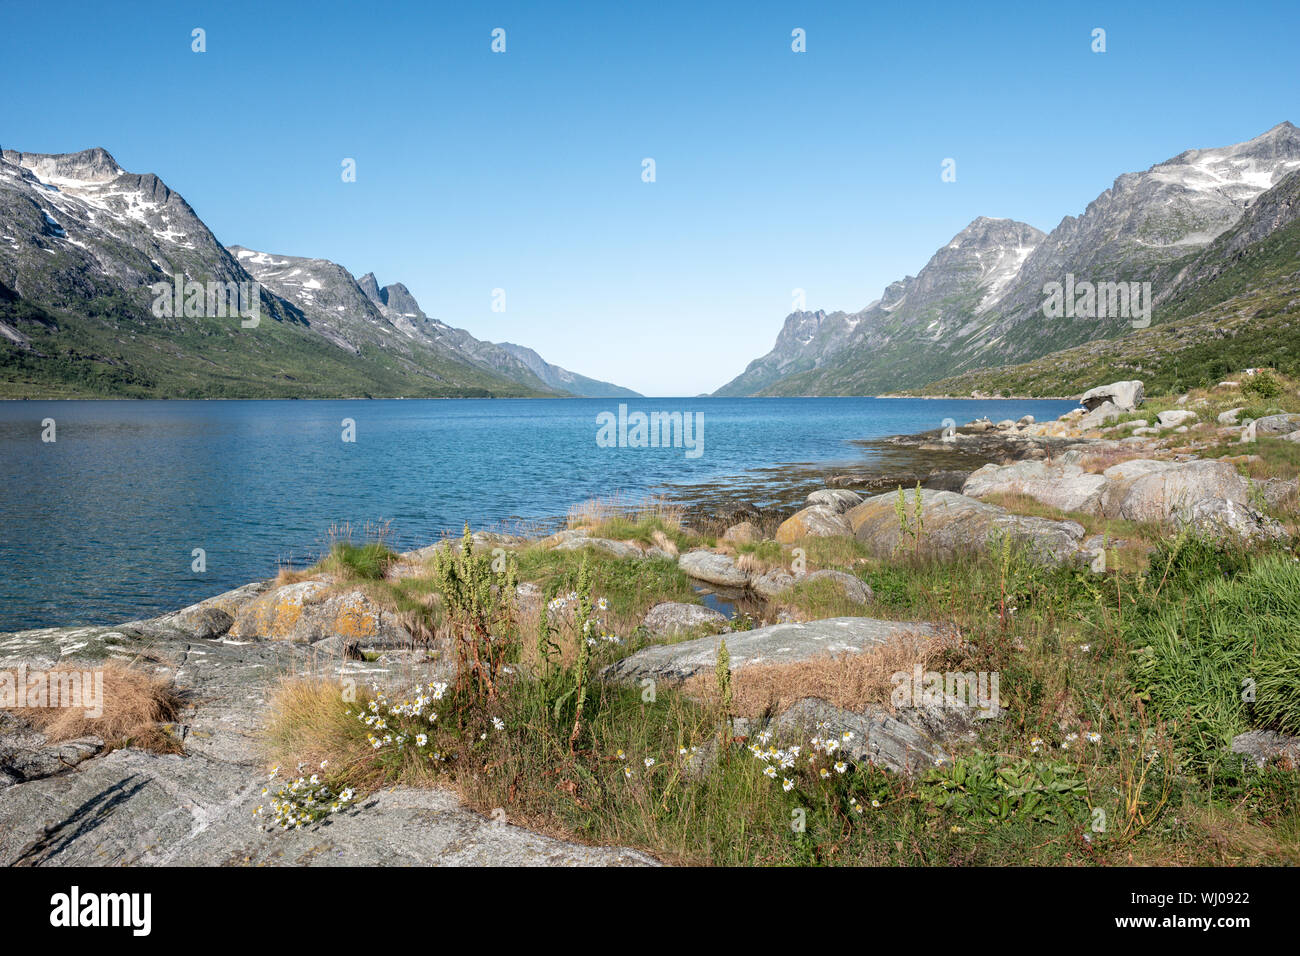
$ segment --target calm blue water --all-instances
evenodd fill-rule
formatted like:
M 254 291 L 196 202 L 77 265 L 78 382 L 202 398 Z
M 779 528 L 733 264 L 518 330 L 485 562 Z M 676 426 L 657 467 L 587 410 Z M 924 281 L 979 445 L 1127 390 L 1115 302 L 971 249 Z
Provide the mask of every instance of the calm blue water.
M 1056 417 L 1073 406 L 1070 402 L 1021 400 L 801 399 L 685 399 L 633 399 L 629 410 L 703 412 L 703 455 L 689 460 L 681 448 L 602 448 L 596 444 L 596 415 L 618 409 L 612 400 L 0 402 L 0 631 L 57 624 L 116 623 L 161 613 L 275 572 L 278 562 L 318 558 L 332 523 L 389 520 L 399 549 L 427 544 L 470 521 L 475 528 L 515 519 L 537 520 L 563 516 L 573 503 L 618 492 L 634 500 L 666 484 L 691 485 L 787 463 L 868 464 L 852 440 L 938 428 L 948 415 L 961 424 L 974 418 Z M 194 548 L 206 549 L 207 572 L 191 572 Z M 342 419 L 356 420 L 356 443 L 342 442 Z M 57 442 L 42 442 L 42 419 L 56 421 Z

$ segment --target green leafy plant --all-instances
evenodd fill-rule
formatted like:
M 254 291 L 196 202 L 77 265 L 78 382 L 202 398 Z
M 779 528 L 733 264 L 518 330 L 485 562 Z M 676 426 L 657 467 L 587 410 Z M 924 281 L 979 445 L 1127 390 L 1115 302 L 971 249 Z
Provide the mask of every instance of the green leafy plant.
M 435 553 L 433 571 L 443 598 L 447 622 L 453 629 L 456 649 L 458 690 L 467 692 L 472 700 L 485 707 L 496 702 L 499 694 L 498 684 L 501 668 L 518 652 L 515 614 L 516 566 L 513 558 L 507 558 L 501 575 L 493 571 L 491 554 L 475 552 L 469 524 L 466 523 L 459 553 L 448 547 Z
M 1088 807 L 1086 783 L 1073 765 L 1066 761 L 1038 761 L 976 751 L 970 755 L 958 758 L 953 763 L 933 769 L 926 774 L 920 790 L 921 799 L 972 821 L 1008 821 L 1014 816 L 1034 822 L 1061 823 Z

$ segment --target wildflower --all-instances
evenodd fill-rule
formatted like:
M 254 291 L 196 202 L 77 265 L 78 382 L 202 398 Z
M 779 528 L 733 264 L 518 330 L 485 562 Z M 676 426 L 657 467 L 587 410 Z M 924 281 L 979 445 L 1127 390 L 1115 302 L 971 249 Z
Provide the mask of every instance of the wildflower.
M 777 774 L 776 768 L 770 765 L 769 765 L 764 768 L 763 773 L 766 776 L 770 778 L 775 778 Z
M 819 769 L 819 775 L 822 779 L 826 779 L 830 776 L 830 772 L 824 768 Z
M 881 805 L 879 799 L 874 799 L 870 802 L 873 808 L 879 808 Z
M 842 774 L 846 771 L 847 767 L 844 761 L 839 761 L 834 764 L 834 768 L 837 773 Z
M 1084 644 L 1079 646 L 1080 651 L 1087 654 L 1090 650 L 1090 644 Z
M 624 751 L 621 749 L 616 750 L 616 758 L 621 761 L 626 759 Z
M 608 603 L 606 598 L 602 597 L 597 600 L 597 608 L 602 611 L 608 610 Z
M 504 730 L 506 726 L 504 722 L 499 718 L 494 716 L 492 719 L 493 727 L 498 731 Z
M 625 778 L 631 778 L 633 775 L 633 770 L 629 767 L 624 767 L 623 770 Z
M 794 785 L 794 781 L 789 778 L 784 778 L 782 786 L 784 791 L 788 792 L 793 789 Z
M 651 768 L 655 763 L 655 759 L 652 757 L 648 757 L 644 759 L 644 764 L 647 769 Z
M 1096 744 L 1101 742 L 1101 735 L 1095 732 L 1088 732 L 1085 736 L 1087 741 L 1091 743 Z
M 426 734 L 421 733 L 416 735 L 416 742 L 418 747 L 422 748 L 426 746 L 428 738 Z

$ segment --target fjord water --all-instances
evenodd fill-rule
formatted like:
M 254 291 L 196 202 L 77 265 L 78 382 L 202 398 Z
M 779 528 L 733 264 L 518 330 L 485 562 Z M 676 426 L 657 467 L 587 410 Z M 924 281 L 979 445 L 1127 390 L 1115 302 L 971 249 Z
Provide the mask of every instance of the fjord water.
M 616 400 L 114 401 L 0 402 L 0 632 L 39 626 L 118 623 L 162 613 L 276 572 L 279 562 L 311 562 L 326 548 L 331 524 L 390 520 L 396 548 L 421 547 L 469 522 L 475 527 L 561 518 L 575 502 L 616 493 L 635 499 L 669 485 L 692 486 L 779 465 L 799 463 L 870 466 L 870 458 L 852 440 L 937 429 L 944 419 L 1055 417 L 1072 407 L 1071 402 L 1032 400 L 928 400 L 852 398 L 766 399 L 630 399 L 629 411 L 703 413 L 703 454 L 689 459 L 684 448 L 599 447 L 596 416 L 619 410 Z M 42 442 L 43 421 L 54 418 L 56 442 Z M 206 572 L 192 571 L 194 549 L 205 550 Z M 355 420 L 355 442 L 343 442 L 343 419 Z

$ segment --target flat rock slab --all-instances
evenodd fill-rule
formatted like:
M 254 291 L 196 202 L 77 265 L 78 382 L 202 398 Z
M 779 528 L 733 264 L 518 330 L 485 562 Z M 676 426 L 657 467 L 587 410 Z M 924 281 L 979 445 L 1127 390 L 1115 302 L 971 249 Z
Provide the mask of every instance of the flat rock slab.
M 756 664 L 793 663 L 821 655 L 863 651 L 909 634 L 919 634 L 939 638 L 943 633 L 938 626 L 919 622 L 899 622 L 857 617 L 841 617 L 808 622 L 779 624 L 725 635 L 732 671 Z M 636 681 L 647 678 L 668 683 L 680 682 L 700 672 L 711 672 L 715 666 L 722 637 L 711 636 L 673 644 L 647 647 L 604 668 L 600 674 L 609 681 Z
M 842 754 L 854 763 L 870 763 L 902 774 L 913 774 L 954 759 L 954 746 L 973 738 L 973 718 L 968 710 L 956 708 L 901 708 L 895 716 L 883 708 L 872 707 L 860 714 L 845 710 L 818 698 L 805 698 L 795 702 L 769 725 L 776 739 L 786 744 L 797 743 L 804 745 L 814 735 L 839 737 L 845 730 L 853 733 L 851 740 L 842 745 Z
M 55 745 L 11 715 L 0 715 L 0 865 L 653 865 L 653 858 L 627 849 L 594 847 L 558 840 L 487 818 L 462 805 L 451 791 L 401 788 L 380 792 L 318 825 L 291 832 L 264 829 L 253 811 L 271 801 L 261 793 L 268 773 L 259 745 L 268 699 L 282 678 L 312 674 L 326 679 L 401 687 L 443 677 L 442 663 L 398 652 L 377 662 L 340 661 L 298 642 L 195 637 L 210 632 L 210 616 L 191 613 L 109 627 L 50 628 L 0 635 L 0 668 L 44 669 L 59 663 L 91 667 L 112 658 L 172 676 L 187 705 L 171 732 L 183 743 L 184 755 L 161 755 L 128 748 L 105 754 L 95 738 Z M 229 603 L 228 617 L 265 594 L 254 587 Z
M 253 812 L 267 799 L 260 795 L 265 777 L 251 766 L 232 765 L 198 756 L 161 756 L 126 749 L 82 764 L 79 772 L 0 791 L 0 865 L 184 865 L 188 866 L 295 865 L 377 866 L 384 865 L 604 865 L 654 865 L 654 859 L 634 851 L 572 844 L 495 821 L 467 809 L 450 791 L 401 788 L 380 792 L 317 826 L 293 831 L 263 830 Z

